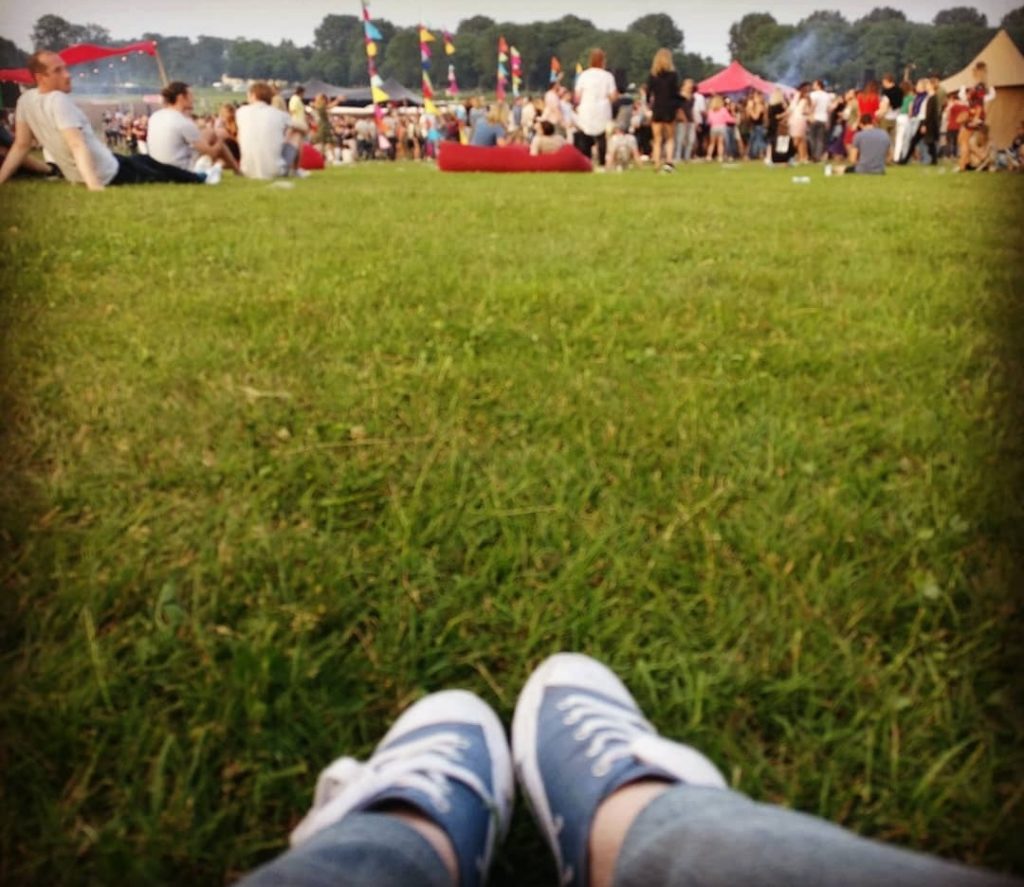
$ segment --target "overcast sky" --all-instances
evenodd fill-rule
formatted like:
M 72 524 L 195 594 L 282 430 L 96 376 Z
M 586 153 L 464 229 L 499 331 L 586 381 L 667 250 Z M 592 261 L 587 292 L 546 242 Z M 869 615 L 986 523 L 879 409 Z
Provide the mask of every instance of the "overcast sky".
M 912 21 L 930 21 L 937 10 L 959 5 L 972 5 L 986 14 L 992 26 L 1023 0 L 860 0 L 788 0 L 778 3 L 737 0 L 699 0 L 695 2 L 631 0 L 518 0 L 514 3 L 478 0 L 372 0 L 371 13 L 400 25 L 415 24 L 422 18 L 428 26 L 455 28 L 459 20 L 480 13 L 502 21 L 550 20 L 571 13 L 590 19 L 600 28 L 622 28 L 637 17 L 650 12 L 668 12 L 685 33 L 685 49 L 727 62 L 728 27 L 748 12 L 770 11 L 780 22 L 794 23 L 816 9 L 838 9 L 852 21 L 878 6 L 892 6 L 903 10 Z M 359 0 L 307 0 L 291 4 L 278 0 L 212 0 L 203 4 L 179 0 L 145 0 L 136 4 L 119 0 L 41 0 L 36 4 L 17 0 L 0 0 L 0 34 L 26 49 L 31 49 L 30 33 L 35 20 L 44 13 L 53 13 L 77 24 L 93 22 L 109 29 L 115 38 L 136 37 L 146 32 L 195 37 L 202 34 L 232 38 L 240 36 L 274 42 L 289 38 L 299 45 L 312 43 L 313 31 L 326 14 L 360 14 Z

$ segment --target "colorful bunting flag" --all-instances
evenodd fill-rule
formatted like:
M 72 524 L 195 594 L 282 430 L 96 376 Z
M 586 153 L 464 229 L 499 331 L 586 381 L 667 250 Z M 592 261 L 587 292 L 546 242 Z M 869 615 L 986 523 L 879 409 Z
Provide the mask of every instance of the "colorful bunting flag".
M 522 66 L 521 55 L 513 45 L 510 49 L 513 95 L 518 97 L 520 93 L 520 87 L 522 83 Z
M 455 68 L 453 64 L 449 64 L 448 69 L 448 80 L 447 93 L 449 97 L 453 97 L 459 94 L 459 89 L 456 77 Z
M 424 101 L 424 108 L 426 113 L 437 116 L 438 111 L 433 101 L 434 91 L 429 72 L 430 68 L 431 50 L 429 44 L 435 40 L 434 36 L 421 24 L 419 28 L 421 65 L 422 73 L 422 93 Z
M 451 35 L 446 29 L 443 33 L 444 46 L 446 55 L 450 56 L 456 54 L 456 49 Z
M 378 131 L 383 130 L 384 120 L 384 112 L 381 105 L 388 102 L 390 97 L 383 87 L 383 81 L 378 72 L 375 59 L 378 54 L 377 42 L 383 39 L 381 33 L 372 23 L 369 8 L 369 0 L 361 0 L 364 26 L 364 40 L 367 59 L 367 65 L 371 86 L 371 94 L 374 105 L 374 115 Z
M 508 80 L 508 71 L 504 63 L 508 61 L 508 53 L 509 47 L 502 35 L 498 42 L 498 59 L 497 74 L 496 97 L 499 102 L 504 100 L 506 96 L 506 87 Z

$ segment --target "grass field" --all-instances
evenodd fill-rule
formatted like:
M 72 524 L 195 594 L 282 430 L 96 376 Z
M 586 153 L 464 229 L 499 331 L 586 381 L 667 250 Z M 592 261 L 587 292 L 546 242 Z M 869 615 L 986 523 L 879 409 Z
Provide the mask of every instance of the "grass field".
M 947 176 L 912 167 L 879 179 L 822 179 L 794 186 L 787 171 L 700 166 L 666 176 L 448 176 L 409 164 L 328 171 L 287 189 L 232 178 L 217 188 L 122 188 L 95 195 L 57 183 L 15 183 L 0 189 L 2 220 L 2 677 L 0 685 L 0 881 L 7 883 L 222 883 L 274 854 L 308 804 L 316 771 L 340 752 L 367 753 L 399 710 L 425 692 L 456 684 L 479 692 L 507 720 L 529 669 L 555 649 L 587 650 L 617 668 L 661 731 L 702 747 L 740 791 L 827 817 L 865 834 L 1024 874 L 1024 720 L 1021 702 L 1021 345 L 1024 335 L 1020 246 L 1024 176 Z M 498 884 L 553 882 L 553 872 L 521 802 L 495 877 Z

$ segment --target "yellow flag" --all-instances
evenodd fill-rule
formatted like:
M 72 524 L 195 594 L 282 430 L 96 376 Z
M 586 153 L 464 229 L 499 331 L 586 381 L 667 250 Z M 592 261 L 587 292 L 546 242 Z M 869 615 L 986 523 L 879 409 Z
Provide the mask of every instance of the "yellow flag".
M 426 113 L 431 115 L 438 116 L 438 110 L 434 102 L 430 99 L 426 99 L 424 103 L 424 109 Z
M 421 27 L 419 31 L 419 38 L 421 43 L 429 42 L 433 42 L 436 38 L 425 28 Z
M 377 46 L 375 42 L 371 41 L 366 43 L 366 53 L 368 57 L 375 57 L 377 54 Z
M 390 98 L 389 94 L 377 87 L 372 87 L 371 90 L 373 101 L 378 104 L 388 102 Z

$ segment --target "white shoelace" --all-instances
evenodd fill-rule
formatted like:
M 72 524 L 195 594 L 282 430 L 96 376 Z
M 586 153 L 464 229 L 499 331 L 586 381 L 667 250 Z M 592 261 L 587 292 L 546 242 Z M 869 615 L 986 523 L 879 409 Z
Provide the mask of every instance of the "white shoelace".
M 615 762 L 633 755 L 632 742 L 640 736 L 654 734 L 653 727 L 637 712 L 632 712 L 589 695 L 573 694 L 560 701 L 556 708 L 566 713 L 562 722 L 567 726 L 578 725 L 572 736 L 578 742 L 590 742 L 585 752 L 587 757 L 596 759 L 590 769 L 594 776 L 600 778 L 608 774 Z
M 313 810 L 325 807 L 357 783 L 362 787 L 361 796 L 370 796 L 390 786 L 407 788 L 422 792 L 439 812 L 446 813 L 450 810 L 451 778 L 463 782 L 482 798 L 487 807 L 494 806 L 495 800 L 481 779 L 471 770 L 460 764 L 463 750 L 469 747 L 469 742 L 452 732 L 431 735 L 378 752 L 365 764 L 351 758 L 341 758 L 332 763 L 319 776 L 314 796 Z

